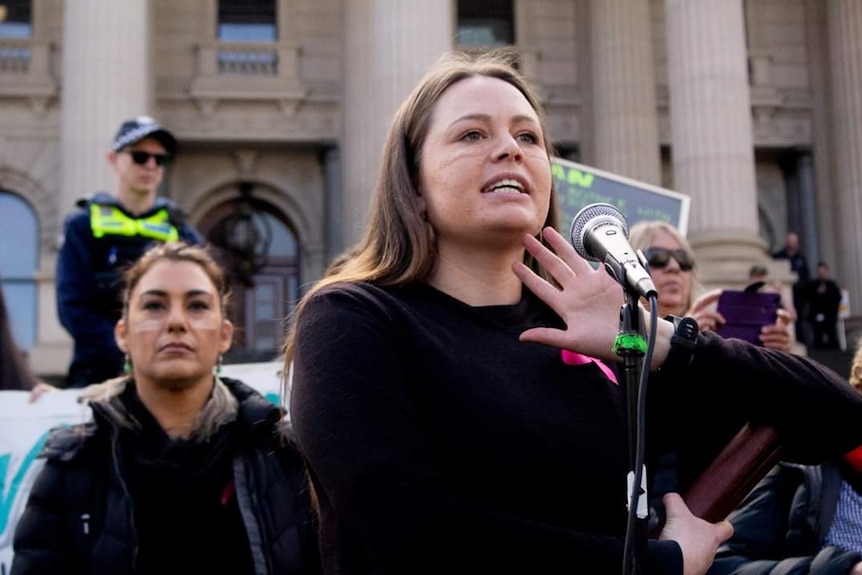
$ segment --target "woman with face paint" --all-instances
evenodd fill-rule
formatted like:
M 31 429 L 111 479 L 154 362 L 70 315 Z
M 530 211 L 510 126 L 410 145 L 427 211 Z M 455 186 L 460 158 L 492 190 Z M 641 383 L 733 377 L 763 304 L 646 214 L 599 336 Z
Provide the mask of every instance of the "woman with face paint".
M 19 575 L 42 573 L 141 574 L 153 573 L 310 574 L 319 572 L 316 538 L 302 463 L 284 431 L 284 411 L 241 382 L 218 376 L 220 356 L 230 348 L 234 325 L 224 316 L 228 293 L 224 273 L 205 250 L 177 242 L 153 247 L 125 273 L 124 313 L 115 330 L 118 345 L 126 354 L 126 375 L 86 388 L 83 396 L 93 410 L 93 420 L 80 426 L 53 430 L 42 453 L 47 463 L 37 479 L 15 533 L 12 573 Z

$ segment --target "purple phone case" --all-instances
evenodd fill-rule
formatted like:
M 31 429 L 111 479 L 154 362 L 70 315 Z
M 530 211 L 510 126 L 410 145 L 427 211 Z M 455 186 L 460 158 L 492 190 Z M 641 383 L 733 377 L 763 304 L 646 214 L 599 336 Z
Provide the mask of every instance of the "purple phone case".
M 736 338 L 760 345 L 759 336 L 762 326 L 775 323 L 777 318 L 777 312 L 781 305 L 781 294 L 766 292 L 767 293 L 724 290 L 719 298 L 717 310 L 724 316 L 726 323 L 715 329 L 718 334 L 726 338 Z

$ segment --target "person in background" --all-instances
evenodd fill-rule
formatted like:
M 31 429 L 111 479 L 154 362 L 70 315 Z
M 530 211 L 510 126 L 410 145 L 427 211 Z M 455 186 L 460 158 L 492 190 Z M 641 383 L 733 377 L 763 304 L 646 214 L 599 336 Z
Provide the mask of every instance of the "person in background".
M 794 308 L 799 316 L 806 317 L 807 307 L 806 288 L 811 278 L 810 270 L 807 260 L 800 250 L 800 241 L 797 233 L 792 231 L 787 233 L 783 248 L 771 254 L 774 259 L 784 259 L 789 260 L 791 270 L 797 277 L 792 290 Z M 797 321 L 795 327 L 797 341 L 806 345 L 810 343 L 805 326 L 805 322 Z
M 657 305 L 659 316 L 689 316 L 696 320 L 701 331 L 713 331 L 726 320 L 716 309 L 722 290 L 717 289 L 704 292 L 698 279 L 696 262 L 692 248 L 676 228 L 667 222 L 651 220 L 638 222 L 629 229 L 629 241 L 632 247 L 643 252 L 649 265 L 650 273 L 658 292 Z M 702 438 L 680 433 L 678 437 L 669 437 L 665 444 L 672 446 L 662 450 L 655 456 L 653 494 L 650 501 L 651 521 L 658 522 L 664 513 L 664 506 L 657 494 L 667 491 L 680 491 L 698 475 L 732 438 L 730 433 Z M 792 351 L 793 337 L 789 326 L 790 314 L 780 310 L 776 323 L 762 328 L 760 336 L 764 347 L 786 352 Z M 750 421 L 750 417 L 731 416 L 731 409 L 720 423 L 729 429 L 740 430 Z M 685 452 L 693 453 L 687 460 L 681 460 L 679 454 Z
M 782 461 L 756 486 L 729 518 L 735 529 L 733 537 L 720 548 L 708 575 L 862 575 L 862 444 L 840 457 L 820 465 L 801 465 Z M 849 382 L 857 392 L 862 393 L 862 340 L 859 341 L 852 364 Z
M 813 349 L 840 349 L 837 329 L 839 309 L 842 297 L 840 287 L 830 276 L 830 271 L 827 263 L 820 261 L 817 266 L 816 277 L 808 283 L 806 291 L 806 299 L 808 306 L 808 321 L 812 328 Z
M 14 338 L 12 331 L 11 320 L 5 301 L 2 285 L 0 283 L 0 391 L 11 390 L 22 390 L 26 391 L 33 390 L 39 383 Z
M 768 268 L 762 264 L 753 264 L 749 270 L 748 278 L 749 284 L 745 287 L 745 291 L 753 291 L 777 293 L 781 296 L 781 307 L 789 312 L 791 321 L 798 321 L 798 317 L 792 301 L 792 297 L 788 298 L 782 286 L 781 282 L 770 278 Z
M 856 390 L 862 393 L 862 339 L 861 337 L 857 344 L 849 376 L 849 382 Z
M 603 269 L 594 270 L 556 230 L 557 214 L 550 159 L 553 152 L 537 95 L 504 55 L 494 52 L 481 55 L 447 54 L 431 68 L 397 111 L 387 137 L 369 222 L 352 256 L 311 287 L 292 316 L 285 349 L 285 372 L 293 368 L 290 408 L 297 443 L 306 460 L 318 506 L 325 574 L 544 573 L 620 573 L 626 557 L 628 447 L 625 397 L 614 348 L 624 291 Z M 846 387 L 837 376 L 810 360 L 693 330 L 684 319 L 680 326 L 645 313 L 645 321 L 656 326 L 649 395 L 655 402 L 647 437 L 722 435 L 724 418 L 751 411 L 782 430 L 799 457 L 827 458 L 861 439 L 862 396 L 848 401 Z M 666 494 L 667 521 L 657 539 L 629 539 L 644 574 L 702 575 L 720 543 L 732 534 L 727 522 L 711 523 L 693 516 L 679 494 Z
M 673 225 L 660 221 L 642 221 L 633 225 L 629 232 L 629 241 L 632 247 L 643 252 L 649 264 L 650 271 L 658 292 L 658 311 L 661 316 L 672 315 L 693 317 L 701 330 L 714 330 L 725 321 L 716 308 L 722 289 L 711 290 L 695 297 L 695 293 L 703 290 L 696 276 L 696 263 L 693 252 L 687 241 Z M 790 312 L 781 309 L 775 324 L 762 327 L 760 338 L 764 346 L 781 351 L 791 351 L 793 344 L 793 337 L 789 325 L 792 319 Z
M 106 158 L 117 176 L 113 193 L 101 192 L 78 202 L 78 209 L 66 218 L 57 264 L 56 297 L 60 322 L 74 341 L 73 355 L 66 379 L 66 387 L 81 387 L 122 374 L 123 356 L 114 339 L 114 327 L 121 314 L 120 281 L 122 270 L 133 262 L 153 243 L 179 240 L 200 245 L 205 241 L 187 221 L 180 209 L 169 200 L 156 196 L 168 163 L 175 154 L 177 142 L 172 134 L 150 117 L 142 116 L 122 122 L 115 136 Z
M 233 575 L 271 573 L 310 575 L 320 571 L 314 520 L 302 458 L 285 436 L 284 411 L 242 382 L 218 376 L 221 355 L 230 347 L 234 325 L 224 316 L 228 297 L 225 275 L 205 249 L 174 241 L 151 248 L 126 272 L 123 315 L 114 329 L 119 346 L 127 356 L 128 374 L 83 389 L 82 396 L 92 408 L 92 420 L 85 424 L 52 430 L 41 456 L 47 460 L 34 484 L 14 535 L 12 575 L 56 575 L 86 573 L 93 575 L 227 573 Z

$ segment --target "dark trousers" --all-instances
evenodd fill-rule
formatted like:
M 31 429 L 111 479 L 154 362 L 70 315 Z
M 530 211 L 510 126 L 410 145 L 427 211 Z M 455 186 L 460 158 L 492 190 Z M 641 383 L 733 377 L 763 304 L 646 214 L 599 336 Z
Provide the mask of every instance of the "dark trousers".
M 837 320 L 825 320 L 817 321 L 816 319 L 811 321 L 811 325 L 813 333 L 813 347 L 816 349 L 839 349 L 840 347 L 837 332 Z

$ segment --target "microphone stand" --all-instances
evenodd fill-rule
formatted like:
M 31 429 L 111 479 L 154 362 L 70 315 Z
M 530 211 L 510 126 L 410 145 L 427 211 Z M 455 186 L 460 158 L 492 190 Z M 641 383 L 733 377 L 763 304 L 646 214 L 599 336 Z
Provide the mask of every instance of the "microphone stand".
M 642 557 L 645 552 L 648 535 L 647 521 L 648 515 L 648 508 L 646 484 L 646 474 L 640 461 L 638 446 L 642 438 L 642 422 L 639 416 L 639 400 L 644 359 L 647 348 L 642 310 L 639 305 L 639 295 L 627 286 L 627 282 L 623 281 L 626 302 L 621 306 L 619 331 L 612 351 L 623 359 L 628 413 L 628 440 L 630 468 L 627 479 L 628 490 L 627 495 L 629 518 L 626 534 L 624 562 L 624 575 L 635 575 L 641 572 Z M 634 485 L 639 485 L 636 492 Z

